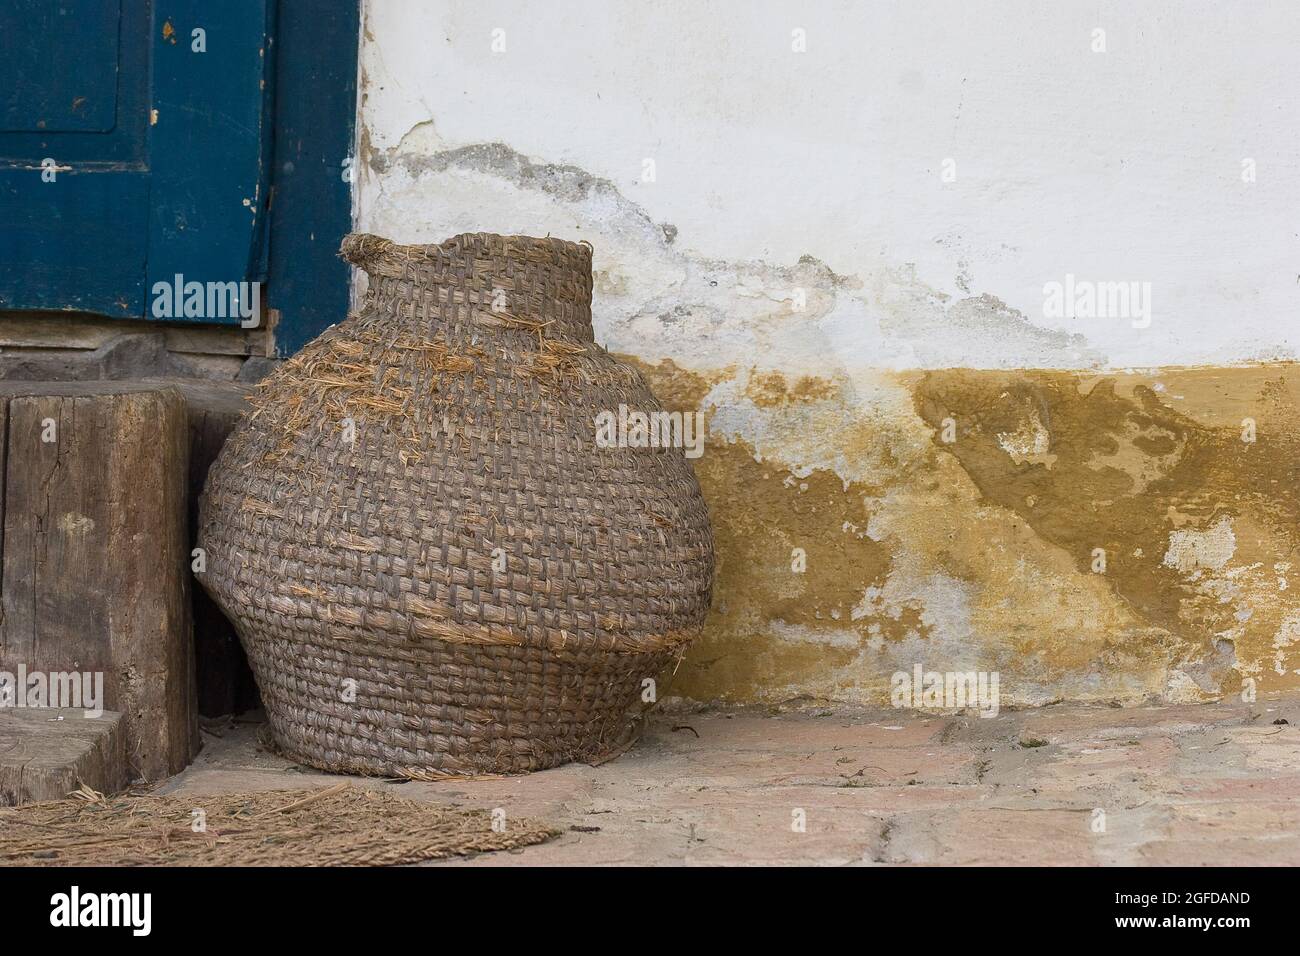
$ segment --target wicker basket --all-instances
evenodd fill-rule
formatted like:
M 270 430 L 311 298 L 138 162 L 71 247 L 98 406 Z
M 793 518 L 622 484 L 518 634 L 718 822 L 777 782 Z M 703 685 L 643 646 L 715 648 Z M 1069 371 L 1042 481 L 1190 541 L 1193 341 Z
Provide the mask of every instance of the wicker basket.
M 599 761 L 622 751 L 636 736 L 647 685 L 698 633 L 710 604 L 714 556 L 706 506 L 681 448 L 599 447 L 595 419 L 603 411 L 660 409 L 641 376 L 593 343 L 590 246 L 551 239 L 469 233 L 431 246 L 400 246 L 368 234 L 347 237 L 341 254 L 370 275 L 362 311 L 323 333 L 269 377 L 210 472 L 202 504 L 199 540 L 209 559 L 202 581 L 235 624 L 251 660 L 277 744 L 291 757 L 328 770 L 414 777 L 537 770 L 571 760 Z

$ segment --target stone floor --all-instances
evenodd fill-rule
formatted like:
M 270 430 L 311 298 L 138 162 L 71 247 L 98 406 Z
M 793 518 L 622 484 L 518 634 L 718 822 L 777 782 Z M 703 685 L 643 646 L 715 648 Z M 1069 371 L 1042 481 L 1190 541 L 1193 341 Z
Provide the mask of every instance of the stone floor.
M 990 718 L 807 707 L 658 714 L 637 748 L 603 767 L 571 765 L 527 776 L 394 784 L 357 778 L 358 785 L 399 787 L 404 796 L 542 818 L 566 829 L 564 836 L 543 845 L 443 865 L 687 864 L 1107 864 L 1264 865 L 1300 863 L 1300 696 L 1241 703 L 1133 708 L 1060 705 Z M 295 766 L 260 747 L 258 722 L 208 722 L 204 751 L 189 769 L 163 786 L 165 792 L 203 793 L 310 786 L 340 779 Z

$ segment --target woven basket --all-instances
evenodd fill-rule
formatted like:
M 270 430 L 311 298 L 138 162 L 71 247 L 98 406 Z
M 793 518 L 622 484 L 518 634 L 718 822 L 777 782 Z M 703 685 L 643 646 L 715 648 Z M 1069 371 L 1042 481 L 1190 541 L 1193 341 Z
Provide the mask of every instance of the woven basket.
M 601 411 L 661 409 L 638 372 L 612 358 L 592 339 L 590 246 L 549 239 L 469 233 L 431 246 L 401 246 L 367 234 L 346 237 L 341 255 L 370 274 L 362 310 L 321 335 L 269 377 L 209 474 L 202 504 L 199 539 L 209 561 L 201 580 L 234 623 L 251 660 L 275 739 L 287 756 L 329 770 L 412 777 L 535 770 L 574 760 L 598 762 L 627 748 L 639 728 L 644 684 L 683 652 L 702 625 L 710 603 L 714 556 L 706 506 L 681 448 L 599 447 L 595 419 Z

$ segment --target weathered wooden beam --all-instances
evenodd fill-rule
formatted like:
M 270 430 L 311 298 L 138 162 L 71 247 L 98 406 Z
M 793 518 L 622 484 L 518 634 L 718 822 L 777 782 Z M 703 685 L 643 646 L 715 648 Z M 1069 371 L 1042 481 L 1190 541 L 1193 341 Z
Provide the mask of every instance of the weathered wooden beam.
M 191 580 L 198 704 L 200 715 L 215 717 L 247 711 L 260 706 L 260 697 L 249 663 L 233 626 L 202 587 Z M 165 381 L 183 391 L 187 406 L 190 437 L 188 530 L 191 548 L 197 536 L 198 503 L 208 471 L 237 422 L 249 409 L 247 397 L 253 386 L 245 384 L 176 379 Z
M 8 312 L 0 316 L 0 348 L 67 349 L 95 350 L 124 334 L 163 334 L 167 350 L 175 352 L 215 355 L 265 356 L 272 354 L 267 330 L 263 328 L 249 329 L 232 326 L 160 323 L 156 321 L 133 321 L 80 314 Z
M 39 673 L 103 673 L 104 707 L 122 712 L 128 764 L 134 775 L 151 781 L 179 771 L 191 760 L 199 746 L 190 604 L 187 518 L 189 441 L 186 404 L 178 389 L 137 383 L 0 383 L 0 423 L 4 433 L 3 541 L 0 562 L 0 671 Z

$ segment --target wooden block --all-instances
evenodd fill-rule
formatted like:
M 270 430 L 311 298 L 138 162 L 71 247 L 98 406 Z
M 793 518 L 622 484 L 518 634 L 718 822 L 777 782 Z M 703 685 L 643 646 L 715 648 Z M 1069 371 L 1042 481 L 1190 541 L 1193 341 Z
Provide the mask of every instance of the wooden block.
M 199 714 L 211 717 L 242 713 L 260 706 L 260 697 L 251 669 L 233 626 L 196 580 L 191 585 Z M 198 516 L 198 503 L 208 471 L 237 422 L 250 408 L 246 397 L 253 387 L 247 384 L 174 379 L 157 381 L 181 389 L 187 405 L 190 439 L 188 539 L 191 547 L 196 539 Z
M 20 664 L 30 672 L 103 672 L 106 708 L 121 712 L 129 766 L 134 774 L 152 781 L 181 770 L 199 749 L 189 591 L 189 547 L 186 527 L 189 442 L 185 401 L 176 389 L 133 383 L 0 383 L 0 424 L 4 429 L 3 533 L 0 557 L 0 670 L 16 673 Z
M 130 783 L 121 715 L 107 711 L 96 717 L 86 717 L 82 709 L 0 709 L 0 807 L 64 798 L 84 784 L 104 794 L 118 793 Z

